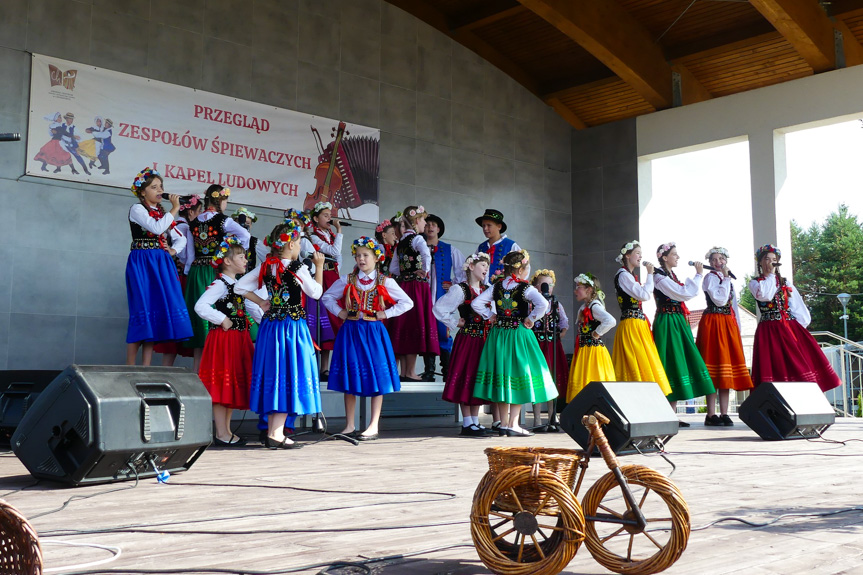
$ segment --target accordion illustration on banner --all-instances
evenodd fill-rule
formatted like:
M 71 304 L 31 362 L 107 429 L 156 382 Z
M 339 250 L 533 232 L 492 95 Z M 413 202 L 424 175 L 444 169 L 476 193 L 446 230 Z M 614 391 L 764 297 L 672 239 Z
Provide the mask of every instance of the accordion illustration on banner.
M 311 209 L 318 201 L 327 201 L 333 204 L 333 210 L 356 208 L 365 204 L 377 204 L 379 183 L 379 140 L 368 136 L 351 136 L 345 129 L 345 124 L 340 122 L 338 128 L 333 128 L 334 140 L 323 147 L 318 131 L 313 127 L 311 129 L 321 145 L 322 151 L 318 158 L 319 164 L 316 172 L 317 186 L 314 194 L 308 194 L 304 203 L 304 209 Z

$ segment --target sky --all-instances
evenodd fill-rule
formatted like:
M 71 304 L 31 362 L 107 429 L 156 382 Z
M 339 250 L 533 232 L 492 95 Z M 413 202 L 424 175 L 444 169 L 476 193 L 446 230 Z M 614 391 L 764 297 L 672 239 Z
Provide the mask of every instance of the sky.
M 743 277 L 754 269 L 748 142 L 744 141 L 714 148 L 659 158 L 652 161 L 652 198 L 642 214 L 640 231 L 645 260 L 657 263 L 655 251 L 660 244 L 675 240 L 682 260 L 676 274 L 681 279 L 694 276 L 694 268 L 685 264 L 690 260 L 704 261 L 703 256 L 714 245 L 723 246 L 730 251 L 729 267 L 738 278 L 735 286 L 738 292 L 744 288 Z M 856 120 L 827 126 L 786 133 L 787 178 L 779 197 L 787 216 L 805 228 L 822 221 L 842 203 L 848 204 L 851 214 L 863 216 L 863 122 Z M 705 308 L 704 296 L 699 295 L 689 305 L 690 309 Z M 652 316 L 654 309 L 645 310 Z M 784 250 L 789 246 L 778 246 Z

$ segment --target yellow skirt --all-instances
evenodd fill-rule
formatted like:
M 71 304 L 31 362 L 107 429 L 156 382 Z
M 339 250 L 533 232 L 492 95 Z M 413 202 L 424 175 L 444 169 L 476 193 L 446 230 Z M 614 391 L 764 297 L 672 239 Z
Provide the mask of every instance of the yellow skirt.
M 615 336 L 612 357 L 613 366 L 618 381 L 629 381 L 656 382 L 666 396 L 672 391 L 646 320 L 633 318 L 621 320 L 618 326 Z
M 78 147 L 78 151 L 79 155 L 83 156 L 91 160 L 95 161 L 97 158 L 96 148 L 96 144 L 95 140 L 91 139 L 80 141 Z
M 608 350 L 603 346 L 586 346 L 578 349 L 576 356 L 572 363 L 569 375 L 566 399 L 568 403 L 588 384 L 594 381 L 616 381 L 614 368 Z

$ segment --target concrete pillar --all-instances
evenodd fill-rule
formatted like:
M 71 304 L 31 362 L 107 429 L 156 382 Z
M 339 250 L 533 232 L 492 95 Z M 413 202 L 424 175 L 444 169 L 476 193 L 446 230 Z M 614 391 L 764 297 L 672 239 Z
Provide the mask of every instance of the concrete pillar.
M 785 134 L 771 129 L 762 129 L 749 134 L 749 145 L 753 238 L 753 256 L 755 248 L 768 243 L 776 245 L 782 250 L 784 262 L 790 262 L 791 249 L 790 240 L 790 221 L 789 210 L 780 202 L 787 175 Z M 783 275 L 790 277 L 791 268 L 783 266 Z

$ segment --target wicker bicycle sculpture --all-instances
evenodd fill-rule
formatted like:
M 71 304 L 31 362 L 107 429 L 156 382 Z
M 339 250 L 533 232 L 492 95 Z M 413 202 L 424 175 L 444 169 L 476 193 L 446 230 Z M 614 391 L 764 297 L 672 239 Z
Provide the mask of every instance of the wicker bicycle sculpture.
M 590 433 L 590 443 L 586 451 L 543 448 L 487 448 L 490 469 L 479 484 L 474 495 L 471 513 L 471 535 L 480 558 L 492 572 L 503 575 L 556 575 L 570 563 L 583 540 L 594 558 L 608 570 L 627 575 L 643 575 L 661 572 L 671 566 L 685 550 L 690 532 L 690 518 L 687 504 L 675 484 L 653 469 L 639 465 L 620 466 L 601 428 L 610 421 L 598 412 L 581 418 Z M 577 496 L 594 448 L 598 448 L 610 471 L 590 487 L 580 506 Z M 582 469 L 575 482 L 577 468 Z

